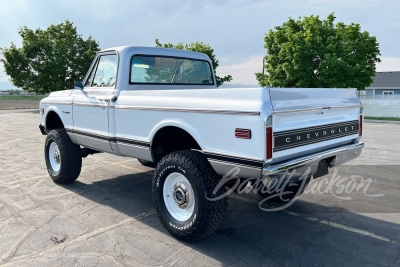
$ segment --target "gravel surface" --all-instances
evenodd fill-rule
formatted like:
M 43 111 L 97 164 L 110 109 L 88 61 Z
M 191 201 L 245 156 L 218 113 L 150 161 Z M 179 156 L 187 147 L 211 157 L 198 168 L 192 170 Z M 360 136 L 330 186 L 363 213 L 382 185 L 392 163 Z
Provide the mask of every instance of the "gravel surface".
M 40 101 L 34 100 L 14 100 L 0 99 L 0 110 L 9 109 L 39 109 L 39 105 Z

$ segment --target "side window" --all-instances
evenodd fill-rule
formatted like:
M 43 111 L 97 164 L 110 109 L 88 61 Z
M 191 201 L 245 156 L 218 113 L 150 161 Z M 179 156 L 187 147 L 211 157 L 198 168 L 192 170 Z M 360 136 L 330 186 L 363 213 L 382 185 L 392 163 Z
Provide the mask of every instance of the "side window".
M 208 67 L 204 62 L 200 61 L 187 60 L 183 60 L 179 69 L 179 74 L 175 77 L 175 81 L 179 83 L 196 84 L 210 84 L 210 81 L 212 81 L 212 77 Z
M 116 81 L 117 69 L 117 55 L 105 55 L 100 57 L 97 67 L 96 71 L 93 71 L 89 77 L 88 82 L 88 86 L 95 87 L 110 87 L 115 86 Z
M 98 59 L 97 59 L 93 67 L 93 69 L 92 69 L 88 79 L 86 82 L 85 86 L 91 87 L 93 82 L 94 76 L 95 75 L 98 63 Z
M 382 94 L 382 99 L 393 99 L 394 97 L 394 91 L 383 91 Z

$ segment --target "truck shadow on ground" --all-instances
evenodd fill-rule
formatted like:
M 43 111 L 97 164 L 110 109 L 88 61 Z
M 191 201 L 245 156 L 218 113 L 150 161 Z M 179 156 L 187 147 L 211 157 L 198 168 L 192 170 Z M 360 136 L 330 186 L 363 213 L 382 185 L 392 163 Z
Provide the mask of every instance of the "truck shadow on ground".
M 357 265 L 370 266 L 383 265 L 395 266 L 400 264 L 399 251 L 399 225 L 350 212 L 340 207 L 323 207 L 319 204 L 299 199 L 287 211 L 273 212 L 267 212 L 260 210 L 256 201 L 262 201 L 261 197 L 252 195 L 229 196 L 229 207 L 228 214 L 224 222 L 216 233 L 206 239 L 191 243 L 175 241 L 206 258 L 211 258 L 210 263 L 221 263 L 225 265 L 329 265 L 352 266 Z M 74 183 L 63 187 L 83 197 L 122 213 L 130 217 L 134 217 L 154 209 L 151 188 L 153 172 L 149 171 L 140 173 L 116 177 L 87 184 L 78 181 Z M 149 227 L 158 231 L 162 238 L 173 239 L 159 222 L 156 213 L 139 221 Z M 185 260 L 186 255 L 180 254 L 179 259 Z M 102 214 L 102 218 L 106 220 L 107 214 Z M 158 242 L 157 237 L 151 242 Z

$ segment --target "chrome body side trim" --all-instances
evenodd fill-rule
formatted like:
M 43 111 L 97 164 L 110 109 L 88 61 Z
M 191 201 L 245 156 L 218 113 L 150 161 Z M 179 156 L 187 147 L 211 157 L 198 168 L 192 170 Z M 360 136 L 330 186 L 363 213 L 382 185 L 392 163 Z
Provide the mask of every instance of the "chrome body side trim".
M 353 108 L 358 107 L 358 108 L 363 106 L 361 105 L 352 105 L 348 106 L 337 106 L 327 107 L 313 108 L 307 109 L 289 110 L 285 110 L 279 111 L 274 110 L 274 113 L 280 113 L 278 114 L 286 113 L 301 112 L 318 111 L 325 110 L 336 109 Z
M 236 163 L 230 162 L 224 162 L 212 159 L 208 159 L 209 162 L 217 174 L 222 175 L 220 176 L 229 175 L 236 176 L 242 178 L 257 178 L 261 177 L 262 172 L 262 168 L 240 165 Z
M 240 157 L 226 154 L 222 154 L 208 151 L 202 151 L 205 156 L 210 160 L 217 161 L 222 163 L 223 162 L 235 164 L 237 166 L 245 166 L 255 168 L 262 168 L 264 163 L 262 159 L 257 159 L 245 157 Z
M 82 103 L 75 103 L 72 105 L 76 106 L 80 106 L 91 107 L 108 107 L 108 103 L 102 104 L 92 104 L 84 103 L 86 104 Z
M 70 102 L 58 102 L 44 101 L 39 102 L 42 104 L 51 105 L 51 104 L 56 105 L 72 105 L 72 101 Z
M 150 142 L 145 141 L 141 140 L 127 138 L 104 135 L 96 133 L 80 130 L 69 128 L 65 130 L 68 132 L 66 133 L 70 133 L 74 135 L 78 135 L 104 142 L 111 143 L 116 143 L 141 148 L 150 149 Z
M 120 105 L 115 105 L 114 108 L 117 109 L 141 110 L 158 111 L 180 112 L 204 113 L 215 114 L 237 115 L 252 116 L 257 116 L 261 115 L 259 111 L 250 111 L 228 110 L 215 110 L 199 109 L 185 108 L 163 107 L 138 106 Z
M 213 168 L 216 172 L 218 174 L 222 176 L 229 174 L 231 175 L 235 175 L 242 178 L 257 178 L 261 176 L 262 170 L 264 163 L 263 159 L 259 159 L 244 157 L 240 157 L 231 155 L 223 154 L 207 151 L 202 151 Z

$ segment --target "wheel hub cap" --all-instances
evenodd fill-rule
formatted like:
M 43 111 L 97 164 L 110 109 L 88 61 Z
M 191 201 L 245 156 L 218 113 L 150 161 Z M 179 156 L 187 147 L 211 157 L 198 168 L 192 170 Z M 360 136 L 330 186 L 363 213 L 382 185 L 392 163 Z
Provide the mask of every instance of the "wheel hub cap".
M 60 153 L 58 149 L 56 149 L 53 155 L 53 157 L 56 163 L 59 164 L 60 164 Z
M 164 182 L 163 189 L 163 198 L 165 206 L 171 216 L 175 219 L 179 221 L 185 221 L 191 218 L 194 212 L 196 199 L 191 183 L 188 180 L 182 173 L 172 172 L 166 178 Z
M 173 190 L 173 196 L 175 201 L 181 209 L 185 209 L 189 204 L 190 196 L 187 187 L 182 183 L 176 183 Z
M 53 141 L 50 145 L 48 153 L 51 167 L 54 172 L 58 172 L 60 170 L 62 158 L 61 159 L 61 154 L 58 145 L 54 142 Z

